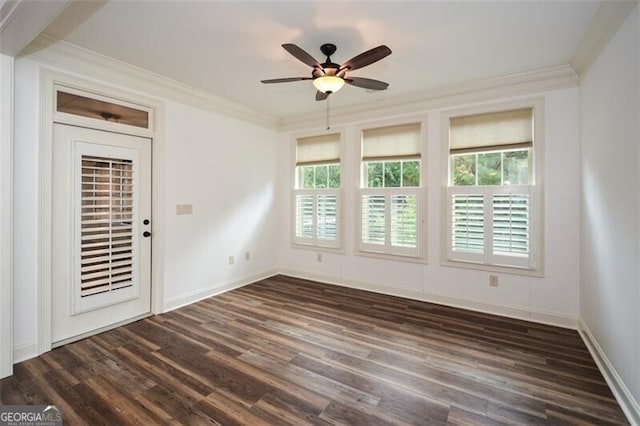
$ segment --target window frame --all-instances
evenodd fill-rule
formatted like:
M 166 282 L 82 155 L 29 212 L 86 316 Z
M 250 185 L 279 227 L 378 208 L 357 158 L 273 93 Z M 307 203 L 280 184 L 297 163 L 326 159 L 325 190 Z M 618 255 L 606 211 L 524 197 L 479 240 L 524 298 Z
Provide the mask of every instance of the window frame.
M 290 243 L 293 248 L 343 253 L 343 216 L 344 166 L 344 129 L 332 129 L 323 133 L 322 131 L 292 134 L 290 138 L 290 177 L 291 181 L 290 202 Z M 297 188 L 298 183 L 302 184 L 302 178 L 298 172 L 298 165 L 296 164 L 297 144 L 298 139 L 325 135 L 328 134 L 339 134 L 339 157 L 340 186 L 336 188 Z M 336 195 L 336 240 L 320 239 L 317 235 L 316 210 L 318 206 L 318 195 Z M 315 236 L 313 238 L 297 237 L 297 195 L 312 195 L 314 199 L 313 203 Z
M 427 117 L 420 115 L 397 120 L 371 122 L 356 126 L 354 138 L 357 142 L 356 158 L 354 160 L 356 173 L 355 186 L 356 197 L 355 202 L 355 254 L 361 256 L 400 261 L 420 263 L 426 263 L 427 257 L 427 228 L 426 224 L 427 210 L 427 176 L 426 172 L 427 164 L 427 152 L 426 148 L 427 134 Z M 407 248 L 390 244 L 391 230 L 388 225 L 391 218 L 386 217 L 385 242 L 381 251 L 380 246 L 363 242 L 363 196 L 367 194 L 375 194 L 384 195 L 388 201 L 394 195 L 413 195 L 417 196 L 416 215 L 417 219 L 416 248 Z M 395 126 L 411 125 L 417 123 L 420 127 L 420 158 L 400 156 L 367 160 L 363 159 L 363 132 L 372 129 Z M 396 187 L 366 187 L 367 182 L 366 163 L 371 162 L 386 162 L 400 161 L 419 161 L 420 181 L 419 186 Z M 391 208 L 389 203 L 384 203 L 387 211 Z
M 440 161 L 442 194 L 441 261 L 442 265 L 455 267 L 533 276 L 544 276 L 544 162 L 545 120 L 544 98 L 537 97 L 470 107 L 446 110 L 441 113 L 441 157 Z M 533 111 L 533 131 L 534 139 L 530 154 L 529 185 L 464 185 L 454 186 L 450 184 L 452 177 L 450 146 L 450 119 L 466 115 L 485 114 L 531 107 Z M 485 223 L 493 218 L 492 202 L 493 196 L 500 194 L 521 193 L 528 187 L 529 200 L 529 232 L 530 256 L 526 263 L 514 256 L 511 263 L 503 256 L 491 252 L 492 242 L 486 241 L 493 238 L 493 225 L 484 227 L 485 250 L 484 254 L 464 253 L 454 254 L 452 248 L 452 214 L 451 197 L 453 193 L 481 194 L 485 196 L 484 209 L 484 217 Z

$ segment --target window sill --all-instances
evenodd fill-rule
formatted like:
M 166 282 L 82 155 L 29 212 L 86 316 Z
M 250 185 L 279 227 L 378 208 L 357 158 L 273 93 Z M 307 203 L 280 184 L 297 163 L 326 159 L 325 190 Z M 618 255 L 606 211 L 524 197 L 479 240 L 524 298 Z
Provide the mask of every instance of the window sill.
M 534 269 L 512 266 L 502 266 L 480 263 L 469 261 L 444 260 L 439 263 L 443 266 L 448 267 L 468 269 L 490 272 L 535 277 L 544 277 L 544 272 L 542 268 Z
M 308 244 L 304 244 L 293 242 L 291 242 L 291 249 L 298 249 L 312 251 L 318 251 L 339 254 L 345 254 L 344 248 L 340 247 L 331 247 L 318 245 Z
M 427 264 L 427 261 L 425 257 L 416 257 L 404 255 L 399 255 L 380 253 L 360 250 L 356 250 L 355 255 L 357 256 L 373 258 L 392 261 L 407 262 L 412 263 Z

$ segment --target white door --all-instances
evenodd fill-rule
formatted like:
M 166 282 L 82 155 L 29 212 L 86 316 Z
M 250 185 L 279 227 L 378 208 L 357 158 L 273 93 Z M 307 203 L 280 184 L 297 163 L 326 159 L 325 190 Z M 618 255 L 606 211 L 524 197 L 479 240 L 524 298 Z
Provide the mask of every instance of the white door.
M 54 345 L 80 338 L 111 326 L 150 314 L 151 295 L 151 139 L 60 124 L 54 124 L 53 154 L 52 211 L 52 341 Z

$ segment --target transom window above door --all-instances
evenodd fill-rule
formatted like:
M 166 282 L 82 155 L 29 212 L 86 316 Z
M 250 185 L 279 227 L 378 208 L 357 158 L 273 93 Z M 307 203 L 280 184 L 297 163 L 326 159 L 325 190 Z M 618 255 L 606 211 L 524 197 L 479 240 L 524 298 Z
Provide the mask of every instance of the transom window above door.
M 66 87 L 57 87 L 55 91 L 55 109 L 56 113 L 70 114 L 71 116 L 87 118 L 104 122 L 113 123 L 145 129 L 151 129 L 151 110 L 137 105 L 132 105 L 125 102 L 120 103 L 112 99 Z

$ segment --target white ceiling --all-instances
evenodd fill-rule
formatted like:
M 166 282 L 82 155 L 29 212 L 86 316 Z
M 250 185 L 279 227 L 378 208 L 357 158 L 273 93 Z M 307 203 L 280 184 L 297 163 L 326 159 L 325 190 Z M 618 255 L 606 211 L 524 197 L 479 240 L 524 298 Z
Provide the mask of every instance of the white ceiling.
M 295 43 L 322 62 L 319 46 L 328 42 L 336 44 L 338 49 L 332 60 L 339 63 L 380 44 L 387 44 L 394 53 L 379 62 L 353 72 L 353 76 L 373 78 L 389 82 L 389 89 L 380 93 L 348 86 L 331 96 L 332 106 L 356 108 L 361 105 L 453 85 L 569 64 L 598 9 L 599 1 L 467 1 L 463 2 L 377 1 L 146 1 L 112 1 L 97 2 L 75 1 L 44 31 L 48 35 L 174 79 L 279 118 L 324 110 L 324 103 L 314 101 L 315 90 L 309 81 L 267 85 L 261 84 L 259 80 L 282 77 L 310 76 L 310 68 L 297 60 L 279 46 L 284 43 Z

